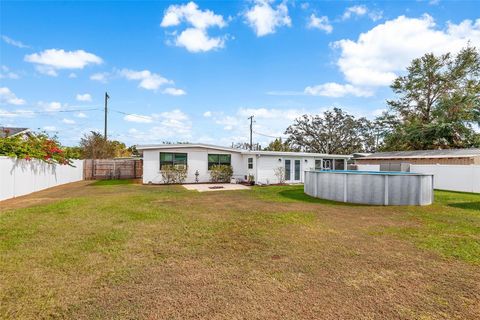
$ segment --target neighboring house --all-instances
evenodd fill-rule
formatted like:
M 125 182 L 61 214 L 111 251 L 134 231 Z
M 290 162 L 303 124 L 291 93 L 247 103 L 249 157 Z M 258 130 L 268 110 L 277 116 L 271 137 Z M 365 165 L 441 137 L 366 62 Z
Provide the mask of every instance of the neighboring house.
M 175 144 L 167 145 L 162 144 L 158 145 L 141 145 L 136 147 L 143 155 L 143 183 L 147 184 L 151 183 L 156 184 L 163 183 L 161 172 L 162 166 L 166 165 L 187 166 L 187 178 L 185 182 L 190 183 L 201 182 L 210 182 L 210 174 L 209 169 L 216 164 L 232 165 L 233 171 L 233 177 L 239 180 L 247 180 L 248 176 L 252 175 L 257 183 L 268 184 L 279 183 L 278 178 L 275 174 L 275 169 L 280 167 L 284 168 L 286 183 L 301 183 L 304 179 L 304 171 L 312 169 L 324 170 L 333 169 L 342 170 L 346 167 L 346 163 L 350 156 L 344 155 L 332 155 L 316 153 L 260 151 L 251 151 L 204 144 Z
M 4 138 L 16 136 L 20 136 L 29 137 L 34 136 L 33 132 L 29 131 L 31 130 L 27 128 L 7 127 L 0 127 L 0 138 Z
M 355 163 L 359 165 L 379 165 L 381 171 L 407 171 L 410 164 L 427 164 L 472 165 L 470 164 L 480 165 L 480 149 L 445 149 L 443 150 L 427 150 L 405 151 L 381 152 L 374 153 L 363 157 L 359 157 L 355 159 Z

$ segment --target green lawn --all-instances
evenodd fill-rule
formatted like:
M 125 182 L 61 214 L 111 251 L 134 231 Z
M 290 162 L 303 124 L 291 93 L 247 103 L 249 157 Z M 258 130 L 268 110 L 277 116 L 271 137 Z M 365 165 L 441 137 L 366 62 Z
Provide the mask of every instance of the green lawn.
M 167 319 L 204 318 L 208 319 L 349 318 L 414 319 L 476 319 L 480 302 L 480 195 L 437 191 L 434 204 L 426 207 L 374 207 L 331 202 L 306 196 L 301 186 L 256 187 L 248 191 L 225 191 L 202 193 L 187 191 L 180 186 L 145 186 L 123 180 L 72 184 L 0 203 L 0 318 L 13 319 L 61 318 L 84 319 L 127 318 Z

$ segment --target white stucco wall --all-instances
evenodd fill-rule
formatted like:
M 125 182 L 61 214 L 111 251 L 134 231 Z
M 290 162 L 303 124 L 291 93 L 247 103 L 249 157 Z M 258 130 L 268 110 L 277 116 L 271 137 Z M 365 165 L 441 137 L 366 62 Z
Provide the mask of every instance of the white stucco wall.
M 233 176 L 240 180 L 246 180 L 248 175 L 253 175 L 257 183 L 266 184 L 274 184 L 279 183 L 277 176 L 275 176 L 275 169 L 279 167 L 284 167 L 285 163 L 285 159 L 290 159 L 293 165 L 295 160 L 300 160 L 300 180 L 294 181 L 294 165 L 292 166 L 291 175 L 291 179 L 286 182 L 303 182 L 304 178 L 304 171 L 315 169 L 315 160 L 321 158 L 313 156 L 308 156 L 302 155 L 298 156 L 292 155 L 286 156 L 282 155 L 260 154 L 242 154 L 238 152 L 223 151 L 215 149 L 196 147 L 185 147 L 181 148 L 149 149 L 143 150 L 143 183 L 147 184 L 150 183 L 158 184 L 163 183 L 159 167 L 160 163 L 159 156 L 160 152 L 187 153 L 188 169 L 186 183 L 195 183 L 195 173 L 198 169 L 199 175 L 198 182 L 210 182 L 210 175 L 208 169 L 208 154 L 231 154 L 231 164 L 234 172 Z M 248 170 L 248 158 L 253 158 L 253 168 Z
M 213 149 L 197 148 L 174 148 L 170 149 L 159 149 L 143 150 L 143 183 L 147 184 L 150 183 L 158 184 L 163 183 L 160 171 L 160 152 L 187 153 L 187 159 L 188 167 L 186 183 L 195 183 L 195 173 L 198 169 L 199 174 L 198 178 L 200 182 L 210 182 L 210 175 L 208 169 L 208 154 L 231 154 L 231 163 L 234 171 L 233 176 L 239 178 L 243 178 L 246 173 L 243 156 L 239 153 L 223 151 Z

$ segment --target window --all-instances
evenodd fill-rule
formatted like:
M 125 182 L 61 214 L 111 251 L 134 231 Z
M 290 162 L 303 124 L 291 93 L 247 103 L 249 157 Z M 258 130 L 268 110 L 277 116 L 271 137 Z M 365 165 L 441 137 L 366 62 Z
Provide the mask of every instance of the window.
M 322 160 L 315 160 L 315 170 L 322 170 Z
M 291 179 L 291 160 L 285 160 L 284 164 L 285 172 L 285 179 L 286 181 L 290 181 Z
M 229 154 L 208 154 L 208 170 L 210 170 L 213 165 L 231 165 L 231 155 Z
M 177 167 L 186 168 L 187 164 L 187 153 L 165 153 L 161 152 L 160 155 L 160 169 L 161 171 L 164 166 L 169 166 L 169 165 Z
M 253 158 L 248 158 L 248 169 L 253 169 Z

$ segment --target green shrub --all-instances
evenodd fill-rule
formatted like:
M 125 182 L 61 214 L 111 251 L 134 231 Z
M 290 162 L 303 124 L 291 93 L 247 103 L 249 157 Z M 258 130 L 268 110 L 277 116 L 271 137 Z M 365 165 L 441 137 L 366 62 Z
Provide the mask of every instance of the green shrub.
M 230 180 L 233 174 L 233 170 L 232 166 L 228 165 L 215 165 L 211 167 L 210 172 L 211 181 L 214 182 L 230 182 Z
M 52 138 L 43 133 L 39 133 L 34 136 L 8 136 L 8 129 L 3 129 L 6 135 L 6 138 L 0 138 L 0 155 L 26 160 L 37 159 L 52 164 L 72 165 L 69 155 L 67 155 L 56 138 Z
M 162 179 L 165 184 L 183 183 L 185 180 L 187 176 L 187 168 L 182 168 L 170 165 L 163 165 L 161 171 Z

